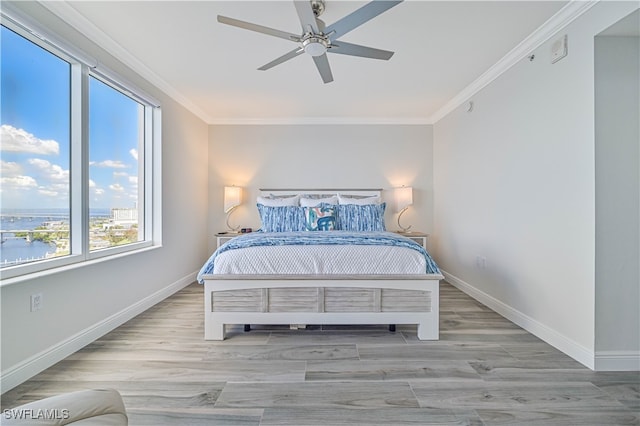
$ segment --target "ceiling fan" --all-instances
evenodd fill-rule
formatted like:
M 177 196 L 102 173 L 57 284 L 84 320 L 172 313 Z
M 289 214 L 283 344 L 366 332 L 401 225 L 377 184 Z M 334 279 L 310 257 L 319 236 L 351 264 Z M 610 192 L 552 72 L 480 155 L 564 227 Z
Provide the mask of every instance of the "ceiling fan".
M 375 0 L 370 2 L 331 25 L 327 26 L 318 17 L 323 13 L 325 6 L 325 0 L 293 1 L 302 27 L 302 34 L 299 35 L 251 23 L 219 15 L 217 18 L 218 22 L 292 41 L 299 44 L 297 48 L 262 66 L 258 70 L 267 70 L 306 52 L 312 57 L 324 83 L 333 82 L 333 77 L 326 53 L 335 53 L 384 60 L 390 59 L 394 52 L 364 46 L 345 42 L 337 39 L 403 1 L 389 1 Z

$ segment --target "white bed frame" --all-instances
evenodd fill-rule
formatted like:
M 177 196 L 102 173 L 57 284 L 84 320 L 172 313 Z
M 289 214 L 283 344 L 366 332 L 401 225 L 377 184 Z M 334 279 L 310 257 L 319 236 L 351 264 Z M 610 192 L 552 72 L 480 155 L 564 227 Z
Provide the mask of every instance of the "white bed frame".
M 438 274 L 419 275 L 207 275 L 203 277 L 205 284 L 205 340 L 224 340 L 226 324 L 349 324 L 416 324 L 418 340 L 437 340 L 439 336 L 439 281 L 445 277 Z M 336 194 L 366 196 L 381 195 L 381 190 L 331 189 L 316 190 L 302 189 L 279 190 L 261 189 L 262 194 L 286 195 L 291 194 Z

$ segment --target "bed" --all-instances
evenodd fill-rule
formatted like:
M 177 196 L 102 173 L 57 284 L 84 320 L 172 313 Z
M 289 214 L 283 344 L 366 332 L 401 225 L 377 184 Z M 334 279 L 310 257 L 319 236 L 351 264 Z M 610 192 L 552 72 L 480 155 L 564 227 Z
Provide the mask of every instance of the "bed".
M 226 324 L 244 324 L 247 331 L 251 324 L 327 325 L 334 324 L 388 324 L 393 330 L 396 324 L 417 324 L 417 337 L 421 340 L 437 340 L 439 336 L 439 282 L 443 277 L 434 261 L 422 246 L 411 239 L 386 230 L 384 223 L 385 203 L 380 189 L 354 190 L 284 190 L 262 189 L 256 203 L 262 222 L 261 231 L 234 238 L 219 247 L 200 270 L 197 280 L 205 286 L 205 340 L 224 340 Z

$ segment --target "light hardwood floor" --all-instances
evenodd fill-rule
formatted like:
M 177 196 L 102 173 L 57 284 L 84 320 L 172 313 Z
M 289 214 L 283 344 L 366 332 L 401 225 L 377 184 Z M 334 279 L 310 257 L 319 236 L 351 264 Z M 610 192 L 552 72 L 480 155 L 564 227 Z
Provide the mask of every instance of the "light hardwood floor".
M 441 339 L 437 341 L 417 341 L 415 327 L 399 326 L 397 333 L 390 333 L 385 326 L 309 326 L 307 330 L 294 331 L 284 327 L 257 327 L 245 334 L 239 325 L 223 342 L 203 341 L 203 286 L 193 284 L 52 367 L 2 396 L 2 409 L 60 393 L 89 388 L 113 387 L 122 393 L 131 425 L 322 425 L 481 424 L 574 425 L 640 424 L 640 372 L 594 373 L 445 282 L 441 286 Z

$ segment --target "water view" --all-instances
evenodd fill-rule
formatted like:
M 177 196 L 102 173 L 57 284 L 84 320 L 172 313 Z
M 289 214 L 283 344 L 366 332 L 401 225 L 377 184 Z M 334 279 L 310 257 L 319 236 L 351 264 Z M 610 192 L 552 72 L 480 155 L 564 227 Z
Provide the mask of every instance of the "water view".
M 0 268 L 68 254 L 69 250 L 69 215 L 67 209 L 28 209 L 26 210 L 3 210 L 0 216 Z M 111 216 L 110 209 L 91 210 L 90 217 L 91 228 L 101 227 L 104 222 L 110 220 Z

